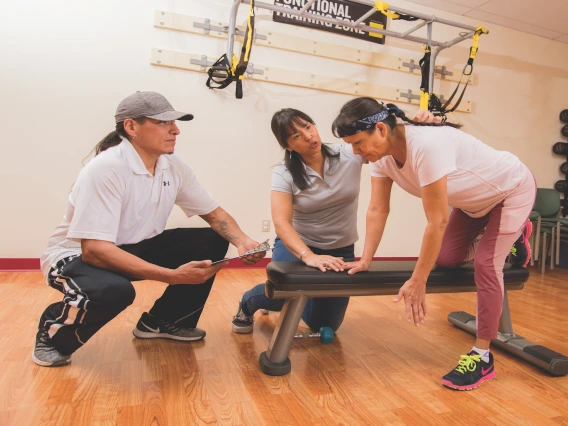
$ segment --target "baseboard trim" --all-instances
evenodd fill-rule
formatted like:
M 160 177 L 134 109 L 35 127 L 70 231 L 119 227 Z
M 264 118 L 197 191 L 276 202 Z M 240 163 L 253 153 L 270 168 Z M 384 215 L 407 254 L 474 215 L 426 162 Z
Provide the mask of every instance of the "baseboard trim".
M 11 272 L 32 271 L 36 271 L 40 270 L 40 258 L 0 258 L 0 271 Z
M 0 258 L 0 271 L 5 272 L 19 272 L 40 271 L 40 258 Z M 246 265 L 238 259 L 234 259 L 229 262 L 227 268 L 232 269 L 261 268 L 265 268 L 271 260 L 269 257 L 262 259 L 254 265 Z M 372 260 L 381 261 L 410 261 L 417 260 L 417 257 L 376 257 Z M 357 259 L 361 259 L 358 256 Z

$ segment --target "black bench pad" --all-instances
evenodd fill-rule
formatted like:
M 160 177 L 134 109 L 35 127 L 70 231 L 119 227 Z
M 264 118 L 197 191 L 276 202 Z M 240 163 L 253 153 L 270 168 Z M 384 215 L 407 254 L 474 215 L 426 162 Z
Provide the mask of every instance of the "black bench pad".
M 387 289 L 392 287 L 393 294 L 397 293 L 400 286 L 410 278 L 416 264 L 416 261 L 373 261 L 369 270 L 348 276 L 347 271 L 341 272 L 328 271 L 324 273 L 318 269 L 312 268 L 298 262 L 270 262 L 266 268 L 267 273 L 266 292 L 268 297 L 272 297 L 274 291 L 299 292 L 308 289 L 312 291 L 330 291 L 348 288 L 353 289 Z M 457 287 L 472 288 L 468 291 L 475 291 L 474 272 L 472 263 L 462 267 L 453 269 L 441 268 L 435 268 L 430 274 L 427 284 L 427 291 L 444 292 L 442 288 L 447 287 L 448 292 L 455 292 Z M 504 277 L 506 288 L 515 289 L 522 289 L 523 285 L 528 279 L 529 275 L 527 268 L 513 268 L 505 264 Z

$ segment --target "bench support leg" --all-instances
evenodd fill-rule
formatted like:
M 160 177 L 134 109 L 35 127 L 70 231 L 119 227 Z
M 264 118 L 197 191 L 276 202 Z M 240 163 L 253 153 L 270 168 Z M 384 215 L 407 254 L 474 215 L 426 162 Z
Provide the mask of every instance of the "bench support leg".
M 505 291 L 503 309 L 500 320 L 498 337 L 492 341 L 492 344 L 523 359 L 555 376 L 563 376 L 568 374 L 568 357 L 540 345 L 536 345 L 528 341 L 522 337 L 513 333 L 512 324 L 508 301 L 507 294 Z M 455 326 L 475 335 L 477 330 L 476 323 L 476 317 L 466 312 L 453 312 L 448 315 L 448 320 Z
M 259 364 L 261 369 L 266 375 L 277 376 L 288 374 L 291 370 L 291 364 L 288 355 L 304 309 L 308 298 L 304 295 L 291 299 L 287 299 L 280 314 L 277 325 L 274 331 L 271 342 L 266 352 L 261 353 L 259 360 Z

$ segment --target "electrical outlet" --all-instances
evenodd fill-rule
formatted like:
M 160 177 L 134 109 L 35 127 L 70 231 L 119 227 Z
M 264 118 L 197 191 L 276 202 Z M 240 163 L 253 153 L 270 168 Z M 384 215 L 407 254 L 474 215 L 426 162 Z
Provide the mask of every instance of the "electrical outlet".
M 262 232 L 270 232 L 270 220 L 263 220 L 262 223 Z

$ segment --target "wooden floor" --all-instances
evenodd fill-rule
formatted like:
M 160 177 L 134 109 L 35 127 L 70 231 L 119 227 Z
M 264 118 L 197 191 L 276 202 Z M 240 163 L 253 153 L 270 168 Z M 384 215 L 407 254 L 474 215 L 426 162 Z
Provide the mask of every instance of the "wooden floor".
M 259 354 L 267 348 L 277 317 L 275 313 L 265 316 L 258 314 L 254 334 L 238 335 L 231 332 L 230 321 L 243 291 L 265 279 L 264 270 L 223 270 L 219 275 L 200 322 L 207 333 L 206 341 L 195 343 L 137 339 L 130 333 L 139 317 L 163 291 L 165 284 L 147 281 L 135 283 L 137 297 L 134 304 L 103 329 L 75 354 L 69 367 L 43 368 L 35 365 L 30 358 L 39 315 L 47 304 L 59 300 L 58 293 L 46 286 L 40 273 L 0 273 L 0 425 L 211 425 L 216 424 L 245 425 L 403 425 L 463 425 L 568 425 L 568 377 L 554 377 L 495 348 L 497 378 L 470 392 L 453 391 L 440 386 L 441 377 L 456 366 L 460 354 L 471 349 L 474 337 L 454 327 L 445 319 L 450 311 L 461 310 L 475 313 L 475 294 L 428 295 L 429 318 L 423 326 L 416 328 L 403 321 L 403 306 L 394 304 L 390 296 L 352 298 L 345 320 L 332 345 L 323 345 L 314 340 L 296 340 L 291 353 L 292 373 L 282 377 L 267 377 L 260 372 L 257 362 Z M 542 275 L 535 270 L 523 291 L 510 292 L 510 302 L 515 332 L 534 342 L 568 355 L 568 270 L 557 269 Z

